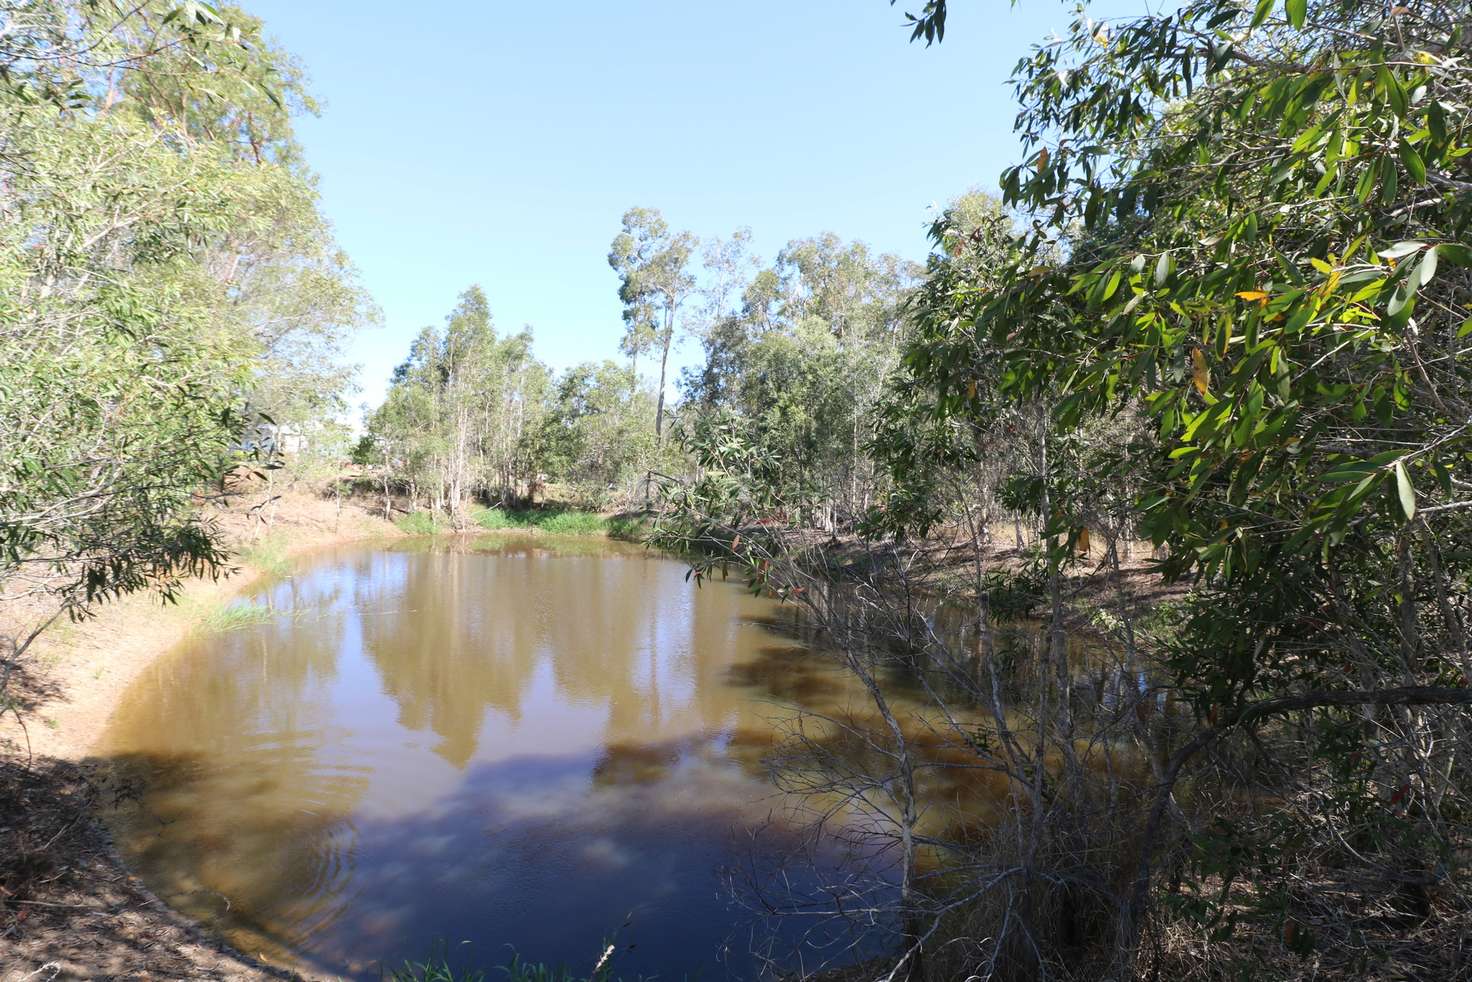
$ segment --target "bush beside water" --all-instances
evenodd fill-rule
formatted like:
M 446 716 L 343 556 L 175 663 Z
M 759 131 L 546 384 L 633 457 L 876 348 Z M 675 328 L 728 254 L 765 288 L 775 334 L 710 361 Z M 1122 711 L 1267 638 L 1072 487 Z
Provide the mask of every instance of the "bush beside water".
M 607 535 L 619 538 L 636 538 L 639 524 L 621 516 L 607 520 L 592 512 L 566 509 L 509 509 L 494 507 L 472 510 L 468 516 L 476 529 L 491 531 L 537 531 L 552 535 L 581 536 Z M 437 535 L 454 531 L 451 523 L 443 517 L 427 511 L 417 511 L 396 519 L 395 524 L 404 532 L 413 535 Z
M 575 510 L 530 509 L 512 510 L 497 508 L 487 508 L 474 513 L 471 518 L 480 527 L 489 530 L 520 529 L 536 529 L 550 534 L 571 535 L 602 535 L 608 530 L 605 521 L 595 513 Z

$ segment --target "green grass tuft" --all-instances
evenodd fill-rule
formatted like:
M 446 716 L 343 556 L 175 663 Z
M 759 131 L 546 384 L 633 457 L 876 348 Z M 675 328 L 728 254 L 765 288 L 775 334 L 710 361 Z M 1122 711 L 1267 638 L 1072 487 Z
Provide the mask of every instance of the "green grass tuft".
M 443 523 L 432 512 L 422 511 L 417 511 L 395 519 L 396 526 L 405 533 L 413 535 L 434 535 L 446 530 L 448 526 Z
M 455 970 L 444 957 L 438 956 L 422 962 L 407 962 L 400 968 L 387 974 L 384 982 L 487 982 L 487 975 L 481 970 Z M 515 955 L 510 963 L 501 967 L 507 982 L 612 982 L 604 971 L 589 977 L 565 968 L 553 968 L 543 964 L 525 962 Z
M 472 521 L 483 529 L 492 530 L 497 530 L 520 527 L 520 525 L 515 519 L 516 514 L 500 508 L 485 508 L 476 510 L 471 513 Z
M 384 982 L 485 982 L 485 972 L 477 971 L 456 972 L 443 958 L 434 958 L 423 962 L 407 962 L 400 968 L 387 974 Z
M 206 612 L 199 622 L 199 628 L 206 633 L 224 633 L 269 621 L 275 616 L 275 612 L 268 607 L 249 603 L 235 603 L 215 607 Z

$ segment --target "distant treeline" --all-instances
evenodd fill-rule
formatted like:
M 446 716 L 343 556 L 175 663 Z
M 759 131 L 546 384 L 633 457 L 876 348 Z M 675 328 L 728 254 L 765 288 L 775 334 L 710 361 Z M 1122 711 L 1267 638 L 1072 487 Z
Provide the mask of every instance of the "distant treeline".
M 414 341 L 406 361 L 395 370 L 387 397 L 373 413 L 357 455 L 418 506 L 460 516 L 471 502 L 514 504 L 534 498 L 545 483 L 556 483 L 583 504 L 599 508 L 650 503 L 661 480 L 694 474 L 685 443 L 695 428 L 740 423 L 789 464 L 791 481 L 813 495 L 812 517 L 827 523 L 853 522 L 874 500 L 882 479 L 868 448 L 874 436 L 875 408 L 904 341 L 901 307 L 917 280 L 921 267 L 830 235 L 792 242 L 767 266 L 748 254 L 749 233 L 705 241 L 670 230 L 656 210 L 632 209 L 609 254 L 626 310 L 621 346 L 629 361 L 581 364 L 557 376 L 535 357 L 530 329 L 502 335 L 494 327 L 487 297 L 475 286 L 464 292 L 442 331 L 427 327 Z M 670 349 L 684 335 L 698 340 L 706 358 L 678 381 L 680 397 L 667 406 L 663 397 Z M 659 384 L 639 375 L 640 358 L 647 354 L 659 364 Z

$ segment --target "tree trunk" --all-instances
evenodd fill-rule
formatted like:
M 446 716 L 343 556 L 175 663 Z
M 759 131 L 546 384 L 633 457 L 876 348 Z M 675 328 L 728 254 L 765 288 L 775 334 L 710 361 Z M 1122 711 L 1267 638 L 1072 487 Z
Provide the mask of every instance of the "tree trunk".
M 666 377 L 668 356 L 672 346 L 673 336 L 673 305 L 666 308 L 665 327 L 660 367 L 659 386 L 657 397 L 656 424 L 656 434 L 657 442 L 662 442 L 662 423 L 664 410 Z

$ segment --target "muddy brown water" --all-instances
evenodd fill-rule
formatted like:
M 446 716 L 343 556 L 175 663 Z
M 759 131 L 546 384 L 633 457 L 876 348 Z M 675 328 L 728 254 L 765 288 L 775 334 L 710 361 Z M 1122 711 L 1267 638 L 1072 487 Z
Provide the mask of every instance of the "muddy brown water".
M 793 950 L 844 944 L 799 919 L 774 926 L 751 911 L 755 886 L 813 892 L 873 859 L 828 839 L 808 849 L 812 801 L 777 791 L 765 761 L 800 707 L 836 714 L 867 703 L 863 692 L 831 659 L 794 638 L 789 610 L 728 583 L 691 583 L 682 564 L 618 542 L 512 538 L 348 549 L 328 554 L 236 601 L 254 611 L 242 626 L 197 640 L 158 660 L 126 693 L 102 746 L 132 794 L 112 819 L 123 851 L 153 890 L 248 953 L 305 969 L 367 978 L 439 951 L 458 965 L 490 968 L 518 956 L 588 970 L 610 936 L 621 946 L 616 967 L 625 978 L 755 978 L 764 964 L 753 951 L 770 951 L 789 966 Z

